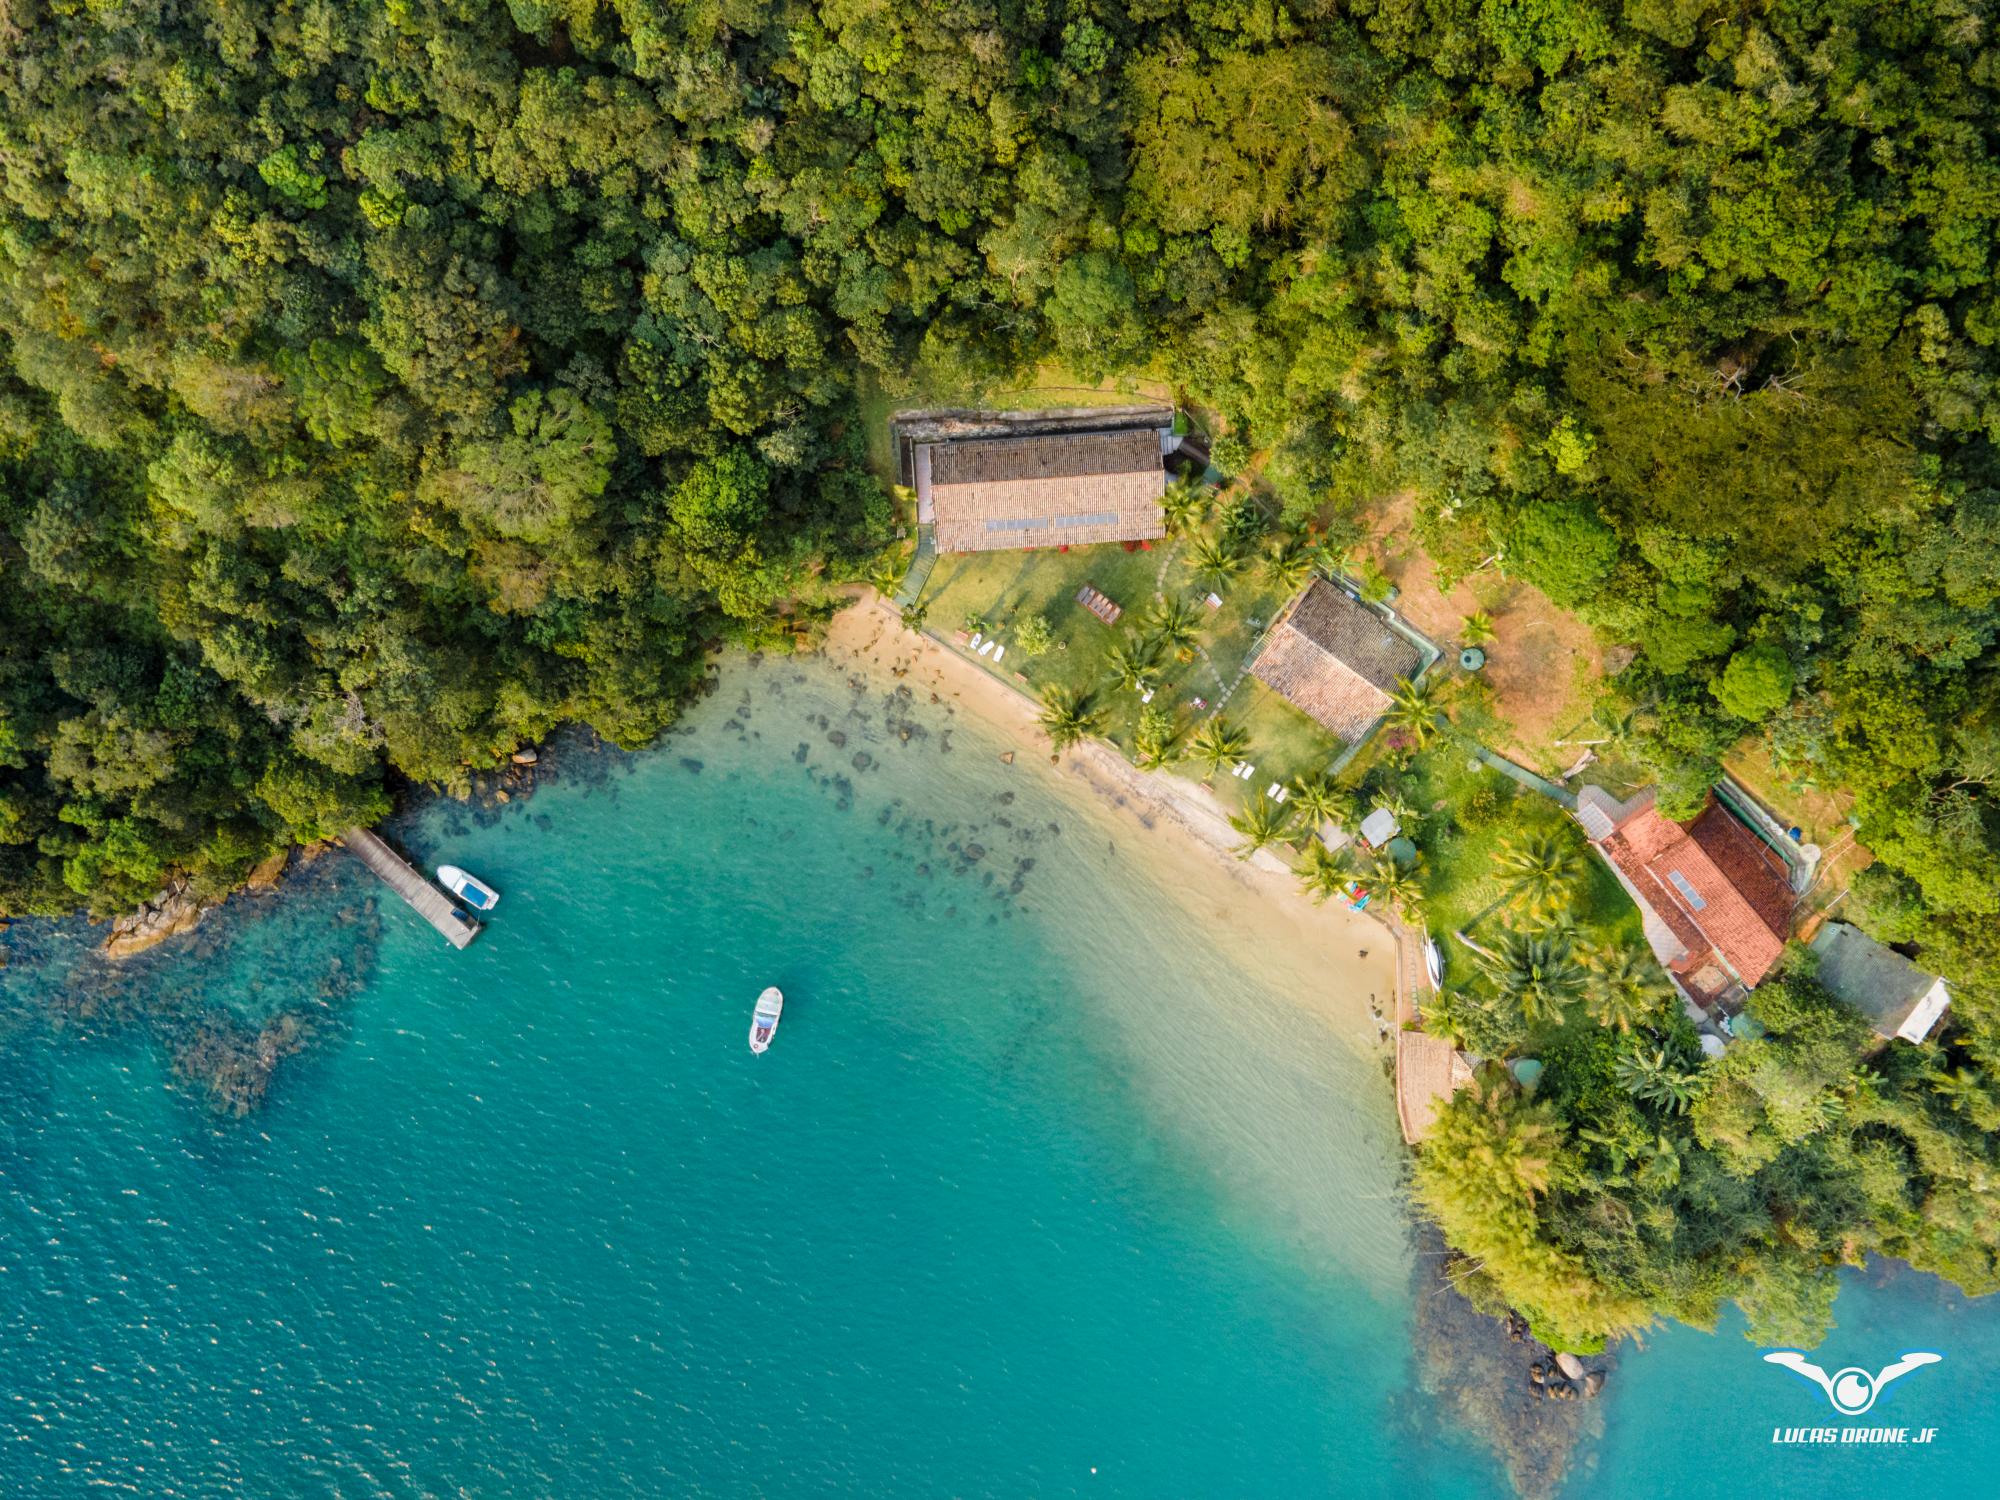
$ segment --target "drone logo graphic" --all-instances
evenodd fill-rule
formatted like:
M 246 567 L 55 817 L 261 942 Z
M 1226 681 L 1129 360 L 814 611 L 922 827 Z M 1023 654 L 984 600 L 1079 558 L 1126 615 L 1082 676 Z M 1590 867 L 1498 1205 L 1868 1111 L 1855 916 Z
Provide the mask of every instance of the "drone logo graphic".
M 1874 1375 L 1859 1367 L 1845 1367 L 1831 1375 L 1796 1351 L 1780 1351 L 1764 1355 L 1765 1361 L 1786 1368 L 1819 1386 L 1825 1393 L 1833 1407 L 1844 1416 L 1859 1416 L 1870 1409 L 1883 1389 L 1893 1381 L 1921 1367 L 1941 1361 L 1942 1355 L 1923 1352 L 1906 1353 Z

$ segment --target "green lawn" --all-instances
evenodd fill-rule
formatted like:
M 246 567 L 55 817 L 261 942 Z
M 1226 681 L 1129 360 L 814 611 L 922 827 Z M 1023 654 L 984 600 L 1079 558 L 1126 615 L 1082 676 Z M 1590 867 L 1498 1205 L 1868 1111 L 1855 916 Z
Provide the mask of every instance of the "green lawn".
M 1221 608 L 1208 609 L 1179 559 L 1181 545 L 1171 538 L 1129 553 L 1120 545 L 1048 550 L 959 554 L 940 558 L 925 593 L 926 628 L 949 641 L 968 628 L 982 628 L 1008 647 L 1008 657 L 994 670 L 1038 698 L 1051 685 L 1090 690 L 1107 714 L 1106 737 L 1130 755 L 1141 705 L 1137 694 L 1111 685 L 1107 663 L 1111 649 L 1130 634 L 1143 634 L 1159 589 L 1196 603 L 1202 631 L 1199 651 L 1191 661 L 1162 660 L 1154 704 L 1177 713 L 1185 732 L 1215 710 L 1246 664 L 1249 651 L 1287 600 L 1252 571 L 1226 585 Z M 1260 768 L 1254 785 L 1219 777 L 1213 785 L 1227 800 L 1253 797 L 1271 782 L 1329 766 L 1344 746 L 1253 678 L 1244 677 L 1225 715 L 1252 735 L 1251 761 Z M 1055 645 L 1040 657 L 1027 657 L 1018 647 L 1020 625 L 1037 613 L 1048 622 Z M 1109 627 L 1075 601 L 1085 583 L 1097 588 L 1126 611 L 1116 627 Z

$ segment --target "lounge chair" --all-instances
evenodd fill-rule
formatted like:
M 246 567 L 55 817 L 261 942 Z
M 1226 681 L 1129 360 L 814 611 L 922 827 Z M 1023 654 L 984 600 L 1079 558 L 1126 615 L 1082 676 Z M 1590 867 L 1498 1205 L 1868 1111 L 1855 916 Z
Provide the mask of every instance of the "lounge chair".
M 990 640 L 978 648 L 977 655 L 982 658 L 989 656 L 994 650 L 997 643 Z
M 994 663 L 997 664 L 1003 659 L 1006 649 L 1004 645 L 998 645 L 995 649 L 993 659 Z
M 980 647 L 981 643 L 984 638 L 983 632 L 973 632 L 968 643 L 969 648 L 976 650 Z
M 1148 688 L 1141 693 L 1140 700 L 1142 704 L 1149 704 L 1153 699 L 1155 695 L 1155 689 Z

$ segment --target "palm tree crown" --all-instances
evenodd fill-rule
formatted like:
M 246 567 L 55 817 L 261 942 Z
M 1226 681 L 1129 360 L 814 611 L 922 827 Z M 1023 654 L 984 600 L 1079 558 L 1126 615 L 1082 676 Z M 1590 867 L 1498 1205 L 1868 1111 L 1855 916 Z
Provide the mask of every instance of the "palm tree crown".
M 1296 872 L 1303 888 L 1319 903 L 1344 892 L 1353 877 L 1353 856 L 1349 845 L 1335 851 L 1316 838 L 1307 844 Z
M 1103 710 L 1095 706 L 1090 693 L 1085 690 L 1055 685 L 1045 692 L 1039 722 L 1048 735 L 1055 754 L 1100 731 L 1106 719 Z
M 1237 851 L 1239 858 L 1246 859 L 1274 841 L 1281 835 L 1293 812 L 1288 805 L 1274 802 L 1260 795 L 1241 812 L 1230 817 L 1230 824 L 1244 839 Z
M 1506 899 L 1516 901 L 1533 919 L 1545 921 L 1555 915 L 1567 902 L 1581 873 L 1582 857 L 1574 843 L 1548 831 L 1538 831 L 1508 842 L 1495 856 L 1495 865 Z
M 1565 1007 L 1582 993 L 1585 975 L 1567 940 L 1544 934 L 1525 934 L 1509 932 L 1491 953 L 1480 956 L 1479 964 L 1500 998 L 1517 1006 L 1528 1025 L 1561 1020 Z
M 1202 723 L 1188 739 L 1189 754 L 1206 767 L 1206 777 L 1211 778 L 1229 761 L 1241 758 L 1249 748 L 1248 733 L 1216 716 Z
M 1659 1014 L 1668 992 L 1648 954 L 1630 946 L 1601 949 L 1586 960 L 1585 998 L 1593 1016 L 1603 1025 L 1623 1033 Z

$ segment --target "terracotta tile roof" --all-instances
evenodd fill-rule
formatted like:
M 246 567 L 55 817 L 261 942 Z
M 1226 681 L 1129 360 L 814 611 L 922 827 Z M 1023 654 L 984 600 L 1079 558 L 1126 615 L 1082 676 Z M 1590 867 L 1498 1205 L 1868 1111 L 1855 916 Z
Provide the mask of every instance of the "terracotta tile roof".
M 935 526 L 935 546 L 942 553 L 1154 539 L 1165 535 L 1161 502 L 1166 482 L 1158 432 L 1151 427 L 1125 430 L 947 441 L 926 447 L 919 466 L 922 505 Z
M 1391 690 L 1399 678 L 1414 677 L 1423 664 L 1419 649 L 1387 626 L 1381 618 L 1326 581 L 1314 579 L 1271 633 L 1252 667 L 1252 673 L 1344 741 L 1357 741 L 1389 706 Z
M 1693 972 L 1713 953 L 1724 959 L 1745 985 L 1754 987 L 1779 959 L 1789 930 L 1792 900 L 1789 888 L 1758 850 L 1756 838 L 1714 801 L 1690 825 L 1682 826 L 1660 815 L 1649 799 L 1623 819 L 1599 847 L 1689 952 L 1680 968 Z

